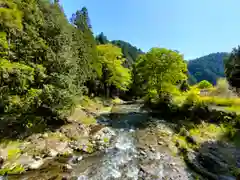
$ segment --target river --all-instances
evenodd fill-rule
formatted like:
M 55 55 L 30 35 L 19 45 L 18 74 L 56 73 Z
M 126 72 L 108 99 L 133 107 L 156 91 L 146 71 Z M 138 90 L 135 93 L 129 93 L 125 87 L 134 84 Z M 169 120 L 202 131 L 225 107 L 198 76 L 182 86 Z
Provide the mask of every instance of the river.
M 98 123 L 109 127 L 114 132 L 115 136 L 111 141 L 109 147 L 102 152 L 97 153 L 84 157 L 82 160 L 75 164 L 70 163 L 72 168 L 71 175 L 65 179 L 88 180 L 155 180 L 164 180 L 168 179 L 181 180 L 193 179 L 191 172 L 187 168 L 180 156 L 173 153 L 169 147 L 170 145 L 170 140 L 169 138 L 173 132 L 170 127 L 171 127 L 168 123 L 160 119 L 154 118 L 146 111 L 141 109 L 140 104 L 132 104 L 128 105 L 119 105 L 117 112 L 110 114 L 103 114 L 99 116 Z M 13 178 L 11 179 L 29 180 L 34 179 L 43 180 L 48 179 L 48 174 L 51 174 L 51 171 L 57 171 L 53 166 L 49 166 L 47 171 L 37 171 Z M 159 134 L 160 130 L 164 130 L 164 136 L 161 137 L 161 133 Z M 69 162 L 72 160 L 66 160 Z

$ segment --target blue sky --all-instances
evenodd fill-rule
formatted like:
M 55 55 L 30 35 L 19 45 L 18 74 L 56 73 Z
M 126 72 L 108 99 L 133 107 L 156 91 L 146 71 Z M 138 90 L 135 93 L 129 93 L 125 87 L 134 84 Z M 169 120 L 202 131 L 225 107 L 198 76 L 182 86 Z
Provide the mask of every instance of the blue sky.
M 214 52 L 227 52 L 240 43 L 240 0 L 60 0 L 67 16 L 70 17 L 77 9 L 81 9 L 85 5 L 88 9 L 92 26 L 95 34 L 102 32 L 111 40 L 125 40 L 147 52 L 152 47 L 163 47 L 177 50 L 184 54 L 185 59 L 190 59 L 208 54 Z

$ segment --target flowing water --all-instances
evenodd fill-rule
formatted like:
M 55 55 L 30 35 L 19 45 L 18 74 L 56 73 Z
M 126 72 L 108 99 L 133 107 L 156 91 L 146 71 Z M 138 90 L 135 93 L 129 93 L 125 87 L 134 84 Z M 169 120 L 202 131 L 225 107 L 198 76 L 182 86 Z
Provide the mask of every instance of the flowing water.
M 135 146 L 134 145 L 134 139 L 133 135 L 134 131 L 128 130 L 118 131 L 114 146 L 106 150 L 106 155 L 101 159 L 99 163 L 97 163 L 97 167 L 92 167 L 88 169 L 87 170 L 87 171 L 83 173 L 84 175 L 79 176 L 79 179 L 103 180 L 116 179 L 128 179 L 137 180 L 138 178 L 138 170 L 139 172 L 138 166 L 137 151 Z
M 103 115 L 99 117 L 99 123 L 110 127 L 111 130 L 115 132 L 116 136 L 111 142 L 111 146 L 104 151 L 84 158 L 83 160 L 76 164 L 72 165 L 73 169 L 71 173 L 72 179 L 81 180 L 123 180 L 154 179 L 158 180 L 169 179 L 183 180 L 190 179 L 191 174 L 186 169 L 180 158 L 176 158 L 164 148 L 160 146 L 156 146 L 156 149 L 152 149 L 144 151 L 139 149 L 139 143 L 141 138 L 146 136 L 149 134 L 148 122 L 150 116 L 147 112 L 140 109 L 140 105 L 124 105 L 120 106 L 117 112 L 110 115 Z M 58 171 L 54 170 L 53 166 L 50 166 L 47 172 L 38 171 L 29 175 L 25 175 L 15 178 L 16 179 L 24 180 L 39 179 L 48 179 L 49 175 L 47 174 L 52 174 L 52 171 Z M 151 136 L 150 139 L 143 140 L 143 144 L 148 149 L 148 143 L 154 141 L 155 136 Z

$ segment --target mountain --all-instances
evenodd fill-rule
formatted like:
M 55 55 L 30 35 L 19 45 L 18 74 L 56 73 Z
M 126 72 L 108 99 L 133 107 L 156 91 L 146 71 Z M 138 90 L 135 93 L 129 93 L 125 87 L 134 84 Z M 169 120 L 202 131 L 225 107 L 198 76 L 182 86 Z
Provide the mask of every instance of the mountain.
M 188 61 L 189 81 L 190 84 L 193 84 L 199 82 L 203 80 L 206 80 L 210 82 L 215 85 L 218 78 L 223 77 L 225 76 L 224 71 L 224 60 L 228 55 L 228 53 L 224 52 L 218 52 L 216 53 L 212 53 L 208 55 L 192 60 Z

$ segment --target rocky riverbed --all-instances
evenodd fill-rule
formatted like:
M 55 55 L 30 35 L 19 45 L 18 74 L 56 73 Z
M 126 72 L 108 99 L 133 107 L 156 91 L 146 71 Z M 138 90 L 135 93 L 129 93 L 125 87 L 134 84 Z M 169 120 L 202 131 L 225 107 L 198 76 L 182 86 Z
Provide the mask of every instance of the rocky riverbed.
M 96 115 L 97 121 L 96 125 L 85 126 L 78 122 L 72 122 L 62 127 L 53 133 L 37 134 L 30 136 L 28 140 L 23 143 L 13 144 L 12 149 L 17 146 L 17 151 L 12 152 L 15 158 L 14 158 L 6 164 L 5 159 L 9 158 L 9 150 L 4 149 L 1 151 L 2 167 L 7 166 L 14 168 L 24 168 L 25 172 L 22 174 L 8 176 L 8 179 L 31 180 L 31 179 L 48 180 L 60 179 L 97 180 L 154 180 L 176 179 L 180 180 L 191 179 L 224 179 L 229 180 L 234 179 L 232 170 L 236 171 L 240 161 L 240 154 L 237 148 L 230 144 L 223 142 L 219 143 L 214 141 L 201 142 L 200 146 L 191 149 L 183 153 L 176 138 L 176 124 L 167 122 L 159 118 L 155 118 L 148 112 L 141 109 L 139 104 L 133 104 L 131 105 L 119 105 L 113 108 L 111 113 L 107 112 Z M 15 167 L 11 165 L 15 163 Z M 188 142 L 193 144 L 193 141 Z

